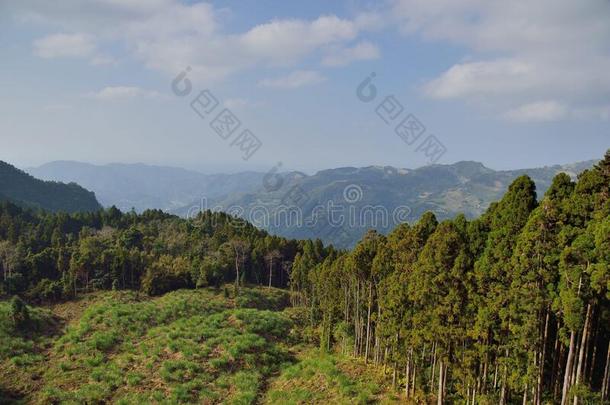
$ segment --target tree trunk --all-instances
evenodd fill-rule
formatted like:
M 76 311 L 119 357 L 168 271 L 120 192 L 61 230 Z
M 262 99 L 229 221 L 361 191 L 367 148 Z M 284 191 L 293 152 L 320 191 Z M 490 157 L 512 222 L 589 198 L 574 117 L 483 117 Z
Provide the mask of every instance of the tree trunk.
M 575 345 L 576 335 L 575 331 L 571 331 L 570 338 L 570 342 L 568 355 L 566 364 L 565 369 L 564 380 L 563 384 L 561 405 L 566 405 L 567 401 L 568 392 L 570 387 L 570 378 L 572 371 L 573 366 L 572 366 L 574 358 L 574 349 Z
M 410 388 L 410 360 L 407 360 L 407 364 L 405 370 L 405 398 L 407 399 L 409 398 Z
M 553 361 L 552 365 L 551 374 L 550 387 L 553 393 L 553 400 L 556 400 L 556 383 L 558 371 L 557 370 L 560 363 L 562 353 L 561 350 L 562 346 L 559 341 L 559 328 L 557 324 L 557 328 L 555 331 L 555 342 L 553 348 L 553 358 L 552 356 Z
M 371 318 L 372 298 L 372 282 L 369 281 L 369 296 L 367 314 L 367 326 L 366 333 L 365 356 L 365 364 L 368 363 L 369 354 L 370 340 L 370 322 Z
M 236 296 L 239 289 L 240 276 L 239 265 L 239 258 L 237 253 L 236 252 L 235 261 L 236 272 L 235 289 L 235 294 Z
M 413 366 L 411 386 L 411 397 L 414 397 L 415 395 L 415 390 L 416 376 L 417 366 L 415 362 L 413 362 Z
M 588 304 L 587 309 L 581 340 L 577 367 L 575 380 L 574 381 L 574 385 L 580 384 L 581 380 L 582 373 L 584 366 L 584 361 L 585 353 L 587 348 L 587 344 L 590 326 L 592 308 L 591 304 Z M 578 405 L 578 398 L 575 394 L 574 398 L 573 405 Z
M 443 389 L 444 373 L 444 369 L 443 360 L 439 361 L 439 377 L 438 384 L 437 401 L 437 405 L 443 405 L 444 403 L 444 393 Z
M 487 387 L 487 378 L 489 362 L 489 354 L 487 353 L 486 352 L 484 361 L 482 374 L 480 377 L 480 388 L 482 393 L 486 393 Z
M 273 260 L 271 257 L 270 261 L 269 270 L 269 283 L 268 288 L 271 289 L 272 285 L 272 276 L 273 264 Z
M 476 386 L 474 389 L 473 387 L 472 396 L 472 404 L 475 405 L 476 403 L 476 395 L 477 391 Z
M 507 401 L 507 375 L 508 369 L 507 371 L 507 366 L 504 366 L 504 372 L 502 377 L 501 386 L 500 401 L 500 405 L 506 405 Z
M 445 396 L 447 383 L 449 369 L 448 371 L 448 364 L 443 364 L 443 368 L 444 368 L 443 372 L 442 389 L 443 397 L 443 401 L 445 400 Z
M 608 393 L 610 386 L 610 342 L 609 340 L 607 353 L 603 379 L 602 384 L 602 402 L 606 400 L 608 397 Z
M 559 354 L 557 360 L 557 365 L 556 370 L 554 376 L 555 381 L 553 387 L 553 399 L 555 402 L 559 402 L 560 394 L 561 396 L 562 380 L 562 370 L 561 366 L 564 362 L 566 355 L 566 349 L 563 344 L 559 344 Z
M 432 391 L 433 393 L 435 380 L 436 359 L 436 342 L 434 342 L 433 346 L 432 365 L 431 377 L 430 386 L 430 391 Z
M 535 396 L 534 401 L 535 405 L 540 405 L 541 401 L 541 394 L 543 389 L 544 373 L 546 358 L 546 351 L 548 335 L 549 324 L 550 316 L 550 311 L 546 309 L 545 323 L 542 342 L 542 352 L 540 356 L 537 385 L 535 391 Z
M 589 368 L 587 374 L 586 379 L 591 385 L 592 381 L 594 372 L 597 359 L 598 342 L 599 332 L 599 318 L 596 316 L 597 320 L 595 330 L 592 336 L 592 351 L 591 360 L 589 363 Z

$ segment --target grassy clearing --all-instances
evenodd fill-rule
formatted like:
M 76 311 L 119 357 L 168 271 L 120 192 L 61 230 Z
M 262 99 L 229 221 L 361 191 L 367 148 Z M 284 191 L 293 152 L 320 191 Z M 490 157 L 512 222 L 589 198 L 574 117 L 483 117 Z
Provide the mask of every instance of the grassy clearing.
M 252 403 L 260 394 L 265 379 L 290 360 L 287 349 L 281 338 L 287 335 L 291 325 L 289 320 L 280 313 L 250 308 L 236 308 L 232 301 L 211 290 L 173 292 L 156 299 L 141 301 L 133 294 L 108 294 L 84 312 L 79 322 L 69 327 L 51 350 L 52 365 L 42 378 L 47 382 L 33 399 L 40 403 L 95 403 L 110 402 L 123 404 L 156 403 L 214 403 L 221 402 L 241 404 Z
M 37 389 L 41 384 L 41 376 L 45 359 L 45 349 L 52 344 L 53 335 L 59 331 L 59 322 L 50 311 L 38 308 L 26 307 L 27 319 L 16 325 L 10 302 L 0 302 L 0 403 L 6 401 L 15 401 L 23 397 L 23 393 L 30 392 Z
M 176 291 L 153 299 L 133 292 L 109 292 L 89 294 L 79 300 L 56 305 L 49 309 L 29 308 L 29 320 L 24 330 L 16 330 L 13 326 L 10 303 L 0 303 L 0 403 L 131 404 L 221 403 L 238 404 L 267 403 L 289 404 L 322 403 L 368 403 L 387 398 L 384 387 L 371 379 L 366 367 L 351 359 L 325 354 L 302 345 L 301 315 L 288 306 L 289 297 L 285 291 L 262 288 L 247 288 L 235 299 L 225 290 L 204 289 Z
M 263 402 L 267 404 L 337 404 L 400 403 L 399 398 L 384 386 L 381 380 L 372 368 L 360 363 L 356 360 L 338 355 L 323 353 L 316 349 L 309 349 L 299 354 L 297 363 L 284 368 L 280 376 L 274 381 L 266 395 Z

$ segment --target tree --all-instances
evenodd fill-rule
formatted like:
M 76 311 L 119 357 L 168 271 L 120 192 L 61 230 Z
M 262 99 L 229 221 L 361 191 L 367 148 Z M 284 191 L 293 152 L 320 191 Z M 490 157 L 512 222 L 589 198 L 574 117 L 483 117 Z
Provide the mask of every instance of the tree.
M 552 304 L 558 295 L 559 261 L 562 248 L 559 238 L 559 233 L 567 219 L 563 208 L 574 190 L 574 185 L 567 174 L 557 175 L 539 207 L 532 212 L 516 243 L 512 259 L 512 282 L 510 288 L 510 310 L 512 317 L 510 350 L 521 355 L 514 357 L 524 359 L 525 362 L 514 364 L 513 371 L 513 380 L 522 380 L 521 384 L 524 400 L 528 397 L 528 388 L 532 390 L 534 404 L 539 405 L 542 399 L 544 376 L 551 330 L 551 323 L 556 323 L 556 316 L 552 312 Z
M 247 241 L 239 239 L 234 239 L 228 242 L 228 244 L 233 254 L 233 258 L 234 262 L 236 275 L 235 280 L 235 294 L 238 295 L 241 280 L 240 275 L 240 270 L 246 262 L 246 255 L 249 253 L 250 245 Z
M 274 262 L 279 261 L 279 260 L 282 256 L 279 250 L 275 249 L 270 251 L 265 255 L 265 262 L 266 262 L 269 269 L 269 282 L 268 287 L 271 288 L 272 284 L 273 272 L 273 268 Z
M 24 329 L 27 325 L 30 319 L 29 309 L 23 300 L 19 296 L 14 296 L 10 302 L 10 317 L 16 330 L 20 330 Z
M 490 207 L 488 218 L 490 231 L 482 254 L 475 264 L 475 273 L 477 280 L 477 295 L 481 297 L 478 306 L 477 322 L 474 327 L 478 334 L 476 338 L 485 362 L 491 356 L 495 359 L 496 367 L 500 367 L 502 372 L 500 382 L 500 405 L 506 404 L 508 396 L 510 349 L 508 342 L 511 321 L 511 315 L 505 288 L 512 283 L 512 274 L 508 271 L 518 235 L 527 221 L 530 214 L 537 204 L 536 198 L 535 185 L 529 177 L 521 176 L 510 185 L 507 193 L 497 205 Z M 487 351 L 491 346 L 492 352 Z M 487 375 L 482 377 L 487 380 Z

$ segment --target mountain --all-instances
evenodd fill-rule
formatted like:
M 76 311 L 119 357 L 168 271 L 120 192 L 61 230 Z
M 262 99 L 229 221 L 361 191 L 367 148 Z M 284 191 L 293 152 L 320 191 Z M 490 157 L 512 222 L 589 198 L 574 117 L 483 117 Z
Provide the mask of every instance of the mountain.
M 102 166 L 66 161 L 49 163 L 29 170 L 31 174 L 44 179 L 78 183 L 94 191 L 104 206 L 114 205 L 124 211 L 134 208 L 138 211 L 156 207 L 181 216 L 191 216 L 203 209 L 225 211 L 243 218 L 272 233 L 291 238 L 318 238 L 341 247 L 351 247 L 370 227 L 386 232 L 400 222 L 417 220 L 425 211 L 433 211 L 440 220 L 463 213 L 470 218 L 478 217 L 494 201 L 500 198 L 514 179 L 526 173 L 536 181 L 539 196 L 544 193 L 557 173 L 566 172 L 573 176 L 594 165 L 595 161 L 520 170 L 496 171 L 477 162 L 465 161 L 449 165 L 431 165 L 416 169 L 402 169 L 389 166 L 347 167 L 319 171 L 312 176 L 298 171 L 271 175 L 255 172 L 210 175 L 184 169 L 136 164 L 111 164 Z
M 56 161 L 34 168 L 26 169 L 29 173 L 41 179 L 68 182 L 75 182 L 95 192 L 102 205 L 107 206 L 114 205 L 123 211 L 134 209 L 139 212 L 153 208 L 171 211 L 204 198 L 214 198 L 237 192 L 247 192 L 255 190 L 261 183 L 264 173 L 248 172 L 232 174 L 216 174 L 210 175 L 178 168 L 154 166 L 139 164 L 119 164 L 97 165 L 68 161 Z
M 20 205 L 32 208 L 40 208 L 55 212 L 62 211 L 71 213 L 75 212 L 99 210 L 101 206 L 96 199 L 95 194 L 74 183 L 67 184 L 51 181 L 44 181 L 37 179 L 7 163 L 0 161 L 0 201 L 10 201 Z
M 321 171 L 311 176 L 298 172 L 284 174 L 283 185 L 277 190 L 267 190 L 261 187 L 256 191 L 232 195 L 207 201 L 207 208 L 225 211 L 249 220 L 256 225 L 273 233 L 290 238 L 319 238 L 340 247 L 352 247 L 370 227 L 386 233 L 401 222 L 414 222 L 426 211 L 432 211 L 440 219 L 451 218 L 462 212 L 469 218 L 475 218 L 482 214 L 492 202 L 500 199 L 512 181 L 521 175 L 527 174 L 536 182 L 539 197 L 544 194 L 556 173 L 565 172 L 574 178 L 577 174 L 594 165 L 597 161 L 589 161 L 572 164 L 520 170 L 496 171 L 486 167 L 482 163 L 465 161 L 449 165 L 432 165 L 413 170 L 379 166 L 359 168 L 349 167 Z M 174 213 L 191 216 L 198 211 L 198 202 Z

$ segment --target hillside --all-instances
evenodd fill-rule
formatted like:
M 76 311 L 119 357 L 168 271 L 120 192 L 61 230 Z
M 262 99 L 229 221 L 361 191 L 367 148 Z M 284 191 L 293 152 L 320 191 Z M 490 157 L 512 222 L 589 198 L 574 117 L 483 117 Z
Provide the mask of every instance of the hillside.
M 27 325 L 21 327 L 25 334 L 17 332 L 12 326 L 9 302 L 0 303 L 0 403 L 22 401 L 30 403 L 111 403 L 128 404 L 151 403 L 224 403 L 235 404 L 268 403 L 340 403 L 367 402 L 374 398 L 391 397 L 380 379 L 364 378 L 353 370 L 363 372 L 367 369 L 352 359 L 322 353 L 303 343 L 302 330 L 293 310 L 286 308 L 287 292 L 275 289 L 244 288 L 236 299 L 220 289 L 181 290 L 153 299 L 143 298 L 132 292 L 110 292 L 89 294 L 76 301 L 39 308 L 29 307 Z M 320 386 L 310 385 L 312 374 Z
M 119 164 L 97 165 L 68 161 L 56 161 L 34 168 L 26 169 L 29 173 L 41 179 L 66 182 L 74 182 L 94 191 L 101 204 L 106 207 L 114 205 L 123 211 L 134 209 L 139 212 L 149 209 L 173 210 L 199 200 L 203 197 L 213 198 L 237 192 L 250 192 L 261 184 L 264 173 L 250 172 L 231 174 L 215 174 L 209 175 L 179 168 L 155 166 L 140 164 Z
M 320 238 L 325 242 L 341 247 L 352 247 L 370 227 L 385 233 L 403 221 L 414 222 L 427 211 L 432 211 L 440 219 L 453 218 L 461 212 L 471 219 L 478 217 L 507 191 L 509 184 L 521 175 L 529 175 L 536 183 L 538 195 L 543 195 L 549 187 L 554 176 L 562 172 L 568 173 L 572 178 L 584 170 L 593 166 L 595 160 L 580 163 L 539 168 L 505 171 L 494 171 L 477 162 L 460 162 L 450 165 L 432 165 L 412 170 L 377 166 L 362 168 L 348 167 L 322 171 L 310 176 L 300 173 L 285 175 L 285 182 L 279 190 L 270 192 L 261 187 L 256 192 L 233 195 L 218 199 L 210 199 L 209 206 L 238 213 L 242 217 L 275 234 L 290 238 Z M 344 221 L 329 220 L 329 203 L 333 204 L 336 217 L 343 215 Z M 301 224 L 297 224 L 295 211 L 300 215 Z M 345 193 L 350 191 L 355 193 L 346 200 Z M 184 216 L 187 212 L 187 208 L 176 212 Z
M 53 181 L 44 181 L 37 179 L 5 162 L 0 161 L 0 201 L 10 201 L 20 205 L 32 208 L 40 208 L 54 212 L 73 212 L 94 211 L 102 208 L 95 198 L 95 194 L 74 183 L 65 184 Z
M 253 172 L 209 175 L 177 168 L 142 165 L 113 164 L 102 166 L 73 162 L 52 162 L 36 168 L 28 169 L 31 174 L 44 179 L 60 181 L 74 181 L 94 191 L 104 207 L 114 205 L 126 212 L 133 207 L 139 212 L 148 209 L 161 209 L 184 217 L 202 208 L 211 208 L 233 213 L 274 234 L 290 238 L 318 238 L 341 247 L 353 246 L 370 226 L 386 233 L 398 223 L 397 218 L 413 222 L 430 209 L 441 219 L 450 218 L 462 212 L 469 218 L 479 217 L 493 201 L 500 198 L 514 179 L 523 174 L 531 176 L 536 183 L 540 196 L 544 193 L 557 173 L 566 172 L 574 178 L 581 171 L 592 166 L 596 161 L 587 161 L 574 164 L 508 171 L 496 171 L 476 162 L 460 162 L 449 165 L 435 165 L 414 169 L 375 166 L 362 168 L 349 167 L 324 170 L 312 175 L 299 172 L 281 173 L 281 189 L 270 191 L 264 187 L 265 173 Z M 343 207 L 347 225 L 350 206 L 356 209 L 353 224 L 340 227 L 328 226 L 327 209 L 315 214 L 314 207 L 321 205 L 326 206 L 331 200 L 334 205 Z M 361 198 L 353 203 L 345 204 L 344 191 L 347 186 L 357 186 L 362 192 Z M 299 209 L 300 225 L 283 217 L 287 215 L 286 207 Z M 374 208 L 382 206 L 388 215 L 373 220 Z M 409 215 L 394 214 L 397 209 Z
M 338 250 L 317 240 L 289 240 L 272 235 L 228 214 L 207 211 L 189 220 L 158 211 L 120 213 L 116 208 L 76 215 L 33 212 L 8 203 L 0 204 L 0 402 L 35 403 L 291 403 L 475 403 L 482 404 L 549 403 L 606 404 L 610 394 L 610 150 L 601 161 L 574 181 L 565 173 L 557 174 L 542 197 L 531 178 L 522 174 L 509 185 L 507 192 L 474 221 L 463 215 L 441 221 L 430 211 L 413 224 L 401 224 L 386 235 L 370 229 L 352 250 Z M 460 169 L 471 173 L 477 167 L 467 164 Z

